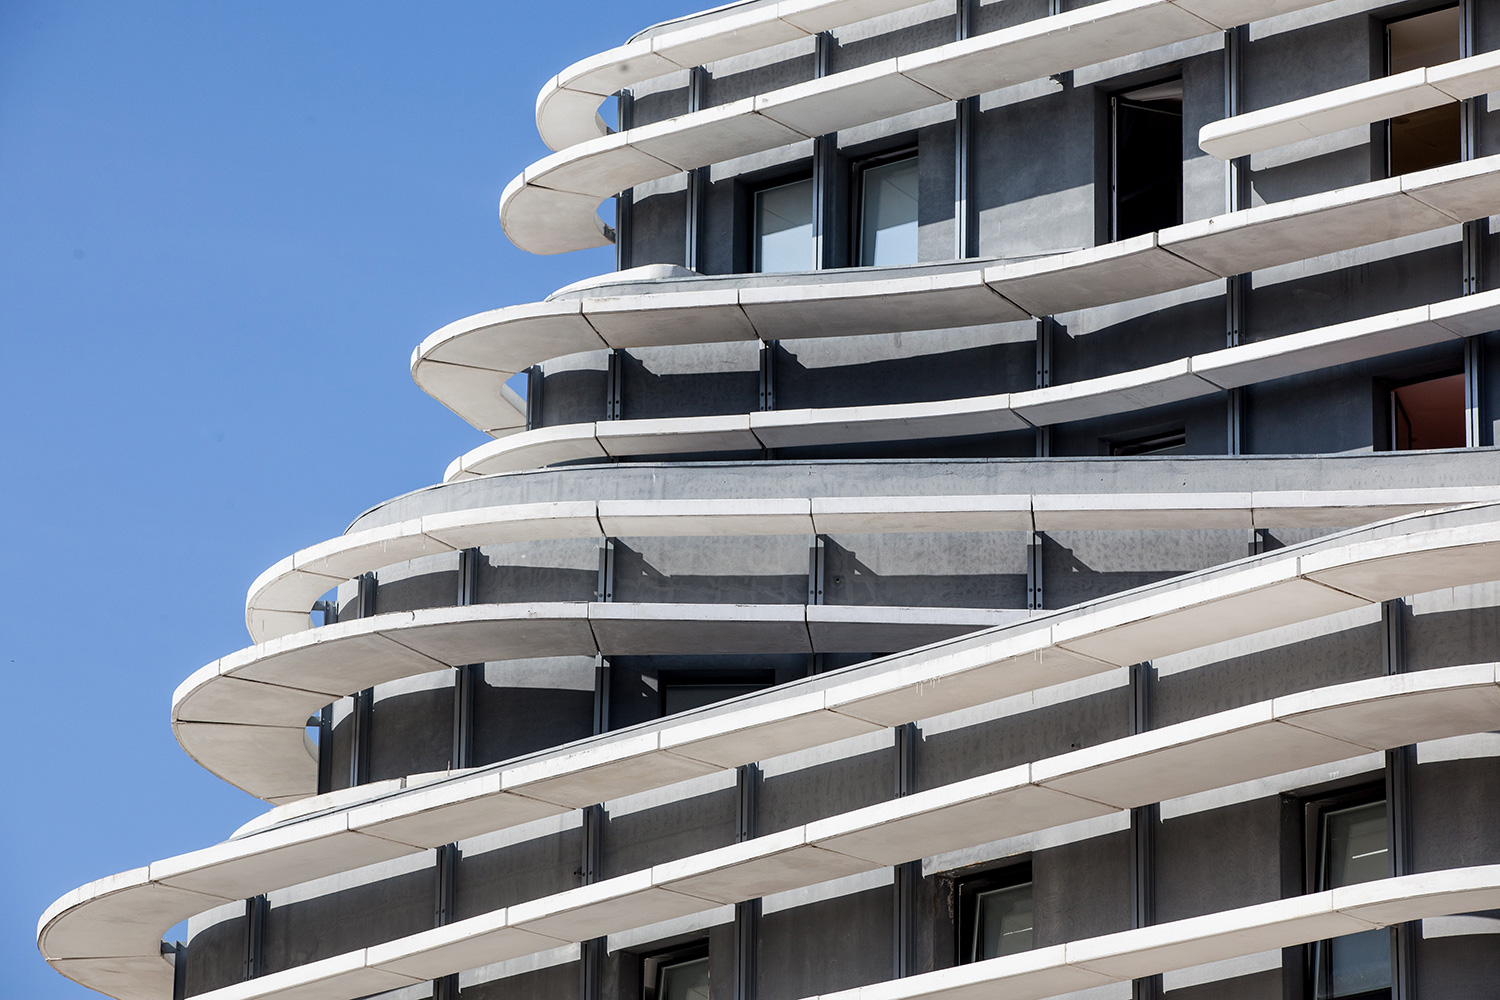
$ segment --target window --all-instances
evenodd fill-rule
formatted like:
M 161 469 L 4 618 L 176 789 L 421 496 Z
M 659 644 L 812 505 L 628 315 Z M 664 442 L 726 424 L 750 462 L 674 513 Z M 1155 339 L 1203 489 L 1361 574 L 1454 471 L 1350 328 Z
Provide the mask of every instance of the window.
M 1461 158 L 1460 104 L 1449 101 L 1441 105 L 1399 116 L 1389 121 L 1388 144 L 1389 173 L 1395 175 L 1455 162 Z M 1387 71 L 1392 75 L 1418 68 L 1439 65 L 1459 58 L 1460 10 L 1455 6 L 1389 22 L 1386 26 Z
M 1463 373 L 1450 375 L 1411 383 L 1391 389 L 1389 398 L 1391 446 L 1393 450 L 1422 450 L 1444 448 L 1460 448 L 1466 446 L 1465 423 L 1465 391 Z
M 1347 798 L 1312 805 L 1317 814 L 1316 855 L 1314 860 L 1313 891 L 1323 891 L 1387 877 L 1391 873 L 1385 799 L 1367 796 Z M 1389 997 L 1391 932 L 1386 929 L 1374 929 L 1315 943 L 1312 949 L 1314 1000 L 1382 1000 Z
M 858 266 L 900 265 L 917 263 L 918 258 L 918 159 L 909 152 L 868 162 L 857 167 L 859 198 L 858 229 Z
M 764 689 L 774 684 L 774 673 L 770 671 L 754 671 L 728 674 L 682 671 L 662 671 L 658 676 L 662 716 L 675 714 Z
M 814 258 L 814 186 L 811 177 L 762 189 L 753 193 L 753 239 L 752 270 L 764 273 L 814 270 L 816 265 Z
M 1113 240 L 1122 240 L 1178 224 L 1182 221 L 1182 172 L 1183 150 L 1182 119 L 1183 96 L 1182 81 L 1178 78 L 1114 95 L 1111 99 L 1111 235 Z
M 642 986 L 643 1000 L 709 1000 L 710 982 L 709 956 L 706 945 L 697 945 L 645 958 L 643 962 Z
M 1026 864 L 965 880 L 957 886 L 957 904 L 959 912 L 958 959 L 959 963 L 970 963 L 1030 951 L 1034 946 L 1033 896 L 1030 865 Z
M 1113 456 L 1130 456 L 1172 454 L 1183 454 L 1186 450 L 1184 429 L 1177 430 L 1135 438 L 1109 442 L 1108 453 Z

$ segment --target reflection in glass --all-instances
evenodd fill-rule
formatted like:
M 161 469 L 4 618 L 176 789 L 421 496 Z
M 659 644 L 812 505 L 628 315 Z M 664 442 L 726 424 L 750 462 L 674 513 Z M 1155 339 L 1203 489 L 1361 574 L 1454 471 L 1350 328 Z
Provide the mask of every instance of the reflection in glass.
M 860 221 L 860 249 L 859 264 L 863 266 L 912 264 L 918 261 L 918 173 L 916 156 L 867 168 L 862 173 L 862 199 Z
M 813 197 L 813 182 L 811 178 L 755 192 L 754 200 L 754 249 L 753 270 L 762 273 L 814 270 Z
M 656 1000 L 709 1000 L 709 958 L 705 957 L 659 966 L 657 971 Z
M 1385 801 L 1330 811 L 1323 815 L 1317 890 L 1321 891 L 1388 877 L 1389 859 Z M 1378 928 L 1317 943 L 1315 951 L 1317 1000 L 1357 997 L 1390 987 L 1390 931 Z
M 981 892 L 975 896 L 975 914 L 972 939 L 969 944 L 968 961 L 979 961 L 1027 951 L 1033 947 L 1033 916 L 1032 883 L 1028 883 Z

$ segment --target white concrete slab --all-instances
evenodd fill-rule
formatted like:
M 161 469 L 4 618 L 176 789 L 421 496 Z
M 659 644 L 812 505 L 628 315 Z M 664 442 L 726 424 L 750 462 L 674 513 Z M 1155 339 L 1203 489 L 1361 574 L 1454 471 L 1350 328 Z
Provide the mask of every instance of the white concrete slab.
M 348 1000 L 410 985 L 420 981 L 414 977 L 369 968 L 364 965 L 366 950 L 362 949 L 302 965 L 197 995 L 204 1000 L 257 1000 L 274 997 L 278 1000 Z
M 308 749 L 304 727 L 276 727 L 213 723 L 180 723 L 174 726 L 174 734 L 182 748 L 194 759 L 217 776 L 259 798 L 268 799 L 294 795 L 299 797 L 315 794 L 317 786 L 317 764 Z
M 756 331 L 740 308 L 736 289 L 722 289 L 585 299 L 584 315 L 608 345 L 621 348 L 756 340 Z
M 778 17 L 775 4 L 690 25 L 658 35 L 651 39 L 653 51 L 680 66 L 688 67 L 705 64 L 750 51 L 800 39 L 808 35 L 804 30 Z
M 879 730 L 882 726 L 824 710 L 823 691 L 789 696 L 712 715 L 707 718 L 686 720 L 663 731 L 661 744 L 664 750 L 722 768 L 733 767 Z
M 601 537 L 594 501 L 561 501 L 476 508 L 426 515 L 421 520 L 421 531 L 457 549 L 523 541 Z
M 598 651 L 588 621 L 588 605 L 581 602 L 561 603 L 488 605 L 426 609 L 412 613 L 412 620 L 381 632 L 387 638 L 447 666 L 536 656 L 591 655 Z
M 1500 51 L 1491 51 L 1429 68 L 1425 71 L 1428 85 L 1455 100 L 1464 100 L 1500 90 Z
M 550 426 L 528 431 L 495 441 L 466 453 L 446 472 L 445 481 L 452 481 L 456 472 L 482 475 L 533 468 L 568 461 L 606 458 L 607 454 L 594 436 L 595 423 Z
M 1065 946 L 1060 944 L 988 961 L 956 966 L 951 968 L 866 986 L 859 989 L 826 995 L 819 1000 L 915 1000 L 919 998 L 938 1000 L 994 1000 L 998 995 L 1010 1000 L 1036 1000 L 1108 985 L 1115 979 L 1067 964 Z
M 681 169 L 690 169 L 784 146 L 806 139 L 808 135 L 771 118 L 756 114 L 756 97 L 748 97 L 684 116 L 671 118 L 630 130 L 629 137 L 632 146 Z
M 502 195 L 500 206 L 501 224 L 508 238 L 519 248 L 534 254 L 554 254 L 613 245 L 613 234 L 594 211 L 602 199 L 589 195 L 563 193 L 527 185 L 523 174 L 514 179 Z
M 984 629 L 1024 620 L 1030 613 L 1023 609 L 994 609 L 871 607 L 832 605 L 809 605 L 807 609 L 807 626 L 815 652 L 893 652 L 942 641 Z
M 650 732 L 587 747 L 507 769 L 501 779 L 505 791 L 571 808 L 578 808 L 637 792 L 720 771 L 719 767 L 659 750 L 659 733 Z
M 986 434 L 1026 428 L 1030 426 L 1009 409 L 1010 394 L 930 402 L 754 412 L 750 414 L 751 429 L 765 446 L 773 448 L 820 444 L 890 441 Z
M 1433 304 L 1430 308 L 1431 320 L 1462 337 L 1474 336 L 1500 329 L 1500 290 L 1493 290 Z
M 1019 494 L 980 496 L 854 497 L 813 498 L 812 517 L 818 533 L 866 533 L 1028 531 L 1032 529 L 1030 495 Z
M 90 988 L 120 1000 L 158 1000 L 171 994 L 174 978 L 173 966 L 165 956 L 158 954 L 122 957 L 53 960 L 48 963 L 62 975 Z
M 715 905 L 705 900 L 652 886 L 650 870 L 643 870 L 510 907 L 509 926 L 568 941 L 581 941 L 642 925 L 704 911 Z
M 817 884 L 871 870 L 880 866 L 808 845 L 801 840 L 805 828 L 798 828 L 741 843 L 686 859 L 657 866 L 652 872 L 655 882 L 674 891 L 722 903 L 733 903 Z
M 902 276 L 895 267 L 891 276 L 877 280 L 840 280 L 837 274 L 814 284 L 753 286 L 740 290 L 739 302 L 762 340 L 847 336 L 971 326 L 1022 320 L 1030 315 L 987 285 L 980 270 L 928 275 Z
M 1243 273 L 1453 225 L 1454 217 L 1402 193 L 1403 178 L 1392 178 L 1239 211 L 1162 230 L 1158 235 L 1158 245 L 1213 272 L 1224 275 Z M 1432 200 L 1441 198 L 1441 188 L 1424 187 Z M 1420 178 L 1430 171 L 1411 176 Z
M 880 865 L 893 865 L 1107 814 L 1114 809 L 1029 783 L 1029 766 L 1021 765 L 808 824 L 807 842 Z
M 1043 316 L 1133 299 L 1216 280 L 1219 275 L 1156 246 L 1156 234 L 1150 233 L 1135 238 L 1051 256 L 992 266 L 984 271 L 985 283 L 1035 316 Z
M 605 534 L 611 537 L 650 537 L 810 535 L 815 533 L 811 510 L 815 501 L 799 498 L 743 499 L 724 499 L 643 500 L 639 501 L 603 500 L 598 502 L 598 518 Z
M 159 955 L 162 930 L 189 914 L 205 911 L 234 898 L 149 883 L 149 869 L 138 868 L 89 883 L 59 900 L 44 914 L 37 943 L 48 959 L 80 959 Z M 88 906 L 77 905 L 87 900 Z
M 802 605 L 708 604 L 704 605 L 603 603 L 590 605 L 590 621 L 603 655 L 700 654 L 708 652 L 765 653 L 811 652 Z
M 1500 694 L 1495 663 L 1429 670 L 1299 693 L 1274 700 L 1274 713 L 1284 724 L 1378 750 L 1500 728 Z
M 1252 528 L 1252 502 L 1250 493 L 1216 493 L 1089 494 L 1037 494 L 1032 501 L 1036 530 L 1135 530 Z
M 1198 377 L 1192 372 L 1190 359 L 1182 359 L 1128 372 L 1010 394 L 1010 404 L 1015 413 L 1036 427 L 1130 411 L 1220 393 L 1221 388 Z
M 284 681 L 293 682 L 307 690 L 318 690 L 340 697 L 371 685 L 444 668 L 452 665 L 424 655 L 383 636 L 380 632 L 411 623 L 413 612 L 396 612 L 365 619 L 337 623 L 261 644 L 221 660 L 222 674 L 274 684 Z
M 528 167 L 524 173 L 526 187 L 592 197 L 597 201 L 634 186 L 679 172 L 677 167 L 647 154 L 629 144 L 630 133 L 611 134 L 547 156 Z
M 490 772 L 461 782 L 440 784 L 413 793 L 384 799 L 351 809 L 348 814 L 349 827 L 362 833 L 418 848 L 429 848 L 567 812 L 567 807 L 502 791 L 500 772 Z
M 724 415 L 609 421 L 600 421 L 595 426 L 596 438 L 609 455 L 617 457 L 683 453 L 752 451 L 759 454 L 761 442 L 751 431 L 749 414 L 728 414 Z
M 1428 319 L 1429 307 L 1418 307 L 1194 356 L 1191 360 L 1193 374 L 1223 388 L 1239 387 L 1453 340 L 1454 332 Z
M 438 979 L 455 971 L 479 967 L 563 946 L 567 941 L 508 926 L 508 908 L 500 909 L 369 948 L 366 961 L 370 967 L 423 980 Z
M 946 97 L 897 72 L 897 60 L 892 58 L 778 90 L 755 98 L 755 113 L 787 126 L 804 136 L 817 136 L 853 126 L 935 106 L 944 102 Z
M 320 692 L 307 692 L 289 687 L 215 675 L 203 678 L 200 683 L 184 691 L 173 701 L 173 719 L 182 722 L 228 723 L 275 726 L 284 725 L 288 718 L 307 717 L 316 712 L 332 699 L 330 695 Z
M 1311 553 L 1301 558 L 1303 576 L 1373 602 L 1457 586 L 1500 579 L 1500 526 L 1493 522 L 1456 529 L 1442 529 L 1377 539 Z
M 1421 873 L 1349 886 L 1332 890 L 1333 906 L 1353 918 L 1383 926 L 1427 917 L 1500 908 L 1500 864 Z
M 1486 217 L 1500 209 L 1500 154 L 1485 157 L 1404 175 L 1401 179 L 1403 193 L 1421 204 L 1429 206 L 1459 222 Z
M 473 368 L 427 360 L 414 370 L 414 377 L 421 389 L 469 423 L 485 433 L 495 437 L 526 426 L 526 417 L 523 409 L 517 409 L 503 393 L 508 374 L 487 369 Z
M 448 324 L 424 339 L 414 353 L 413 373 L 419 385 L 424 383 L 420 374 L 423 360 L 512 373 L 520 372 L 537 360 L 602 349 L 607 346 L 583 317 L 582 302 L 576 299 L 547 301 L 510 306 L 481 313 Z

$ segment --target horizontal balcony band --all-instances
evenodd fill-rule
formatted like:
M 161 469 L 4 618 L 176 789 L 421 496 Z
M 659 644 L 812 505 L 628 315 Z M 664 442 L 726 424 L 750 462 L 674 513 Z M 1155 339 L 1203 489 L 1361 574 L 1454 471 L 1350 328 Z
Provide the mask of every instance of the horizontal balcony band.
M 1500 664 L 1489 663 L 1375 678 L 1293 694 L 964 780 L 479 916 L 215 992 L 214 998 L 285 997 L 306 986 L 336 1000 L 355 997 L 382 973 L 428 979 L 669 918 L 1178 797 L 1400 746 L 1494 729 L 1500 722 Z M 106 988 L 91 973 L 108 960 L 157 953 L 162 930 L 206 907 L 389 859 L 573 808 L 580 790 L 554 783 L 557 776 L 525 764 L 346 808 L 161 862 L 83 887 L 53 904 L 39 925 L 39 943 L 50 962 L 94 988 Z M 140 991 L 107 989 L 124 1000 L 148 994 L 144 972 Z
M 1104 0 L 1098 3 L 853 69 L 647 125 L 576 142 L 532 165 L 506 187 L 500 202 L 500 218 L 508 236 L 521 249 L 542 255 L 610 244 L 610 228 L 594 213 L 598 203 L 620 191 L 686 170 L 923 109 L 1221 31 L 1232 26 L 1317 5 L 1320 0 Z M 596 73 L 569 71 L 573 87 L 548 85 L 539 98 L 539 115 L 551 132 L 552 104 L 569 117 L 580 115 L 597 132 L 597 101 L 590 117 L 590 98 L 577 96 L 581 80 L 596 79 L 611 92 L 626 84 L 608 70 L 608 55 Z M 661 52 L 670 35 L 635 43 L 632 56 L 618 63 L 655 77 L 683 67 Z M 707 46 L 686 45 L 678 58 L 698 58 L 713 53 Z M 762 36 L 746 33 L 746 43 L 759 48 Z M 583 131 L 568 129 L 569 138 Z
M 428 336 L 412 353 L 411 369 L 417 385 L 476 427 L 498 438 L 525 427 L 524 407 L 498 389 L 501 382 L 541 360 L 589 350 L 915 331 L 999 323 L 1090 308 L 1188 288 L 1222 278 L 1442 229 L 1500 212 L 1500 154 L 1232 212 L 1113 243 L 1026 260 L 968 266 L 924 265 L 878 271 L 851 269 L 789 282 L 783 277 L 698 278 L 704 289 L 653 293 L 644 281 L 642 294 L 562 298 L 490 311 L 452 323 Z
M 246 624 L 252 639 L 259 643 L 309 629 L 312 604 L 339 583 L 407 560 L 497 544 L 582 538 L 629 537 L 730 537 L 829 534 L 1092 530 L 1235 529 L 1355 526 L 1406 513 L 1470 503 L 1500 502 L 1500 485 L 1356 490 L 1268 490 L 1221 492 L 814 497 L 573 501 L 505 505 L 444 512 L 353 532 L 300 550 L 271 566 L 252 583 L 246 599 Z

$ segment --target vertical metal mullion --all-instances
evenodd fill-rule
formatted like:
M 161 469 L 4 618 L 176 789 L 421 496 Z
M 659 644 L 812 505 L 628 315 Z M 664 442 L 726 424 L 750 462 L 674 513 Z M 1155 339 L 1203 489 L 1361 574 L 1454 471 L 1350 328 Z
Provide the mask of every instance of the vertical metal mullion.
M 761 900 L 757 898 L 735 903 L 734 925 L 735 945 L 734 953 L 733 990 L 734 1000 L 754 1000 L 757 994 L 758 978 L 757 964 Z M 741 843 L 759 836 L 758 807 L 761 772 L 757 763 L 750 763 L 737 768 L 737 838 Z
M 921 876 L 921 860 L 896 865 L 894 871 L 893 978 L 903 978 L 915 972 L 915 951 L 917 912 L 917 894 Z M 920 729 L 914 722 L 895 727 L 894 734 L 895 766 L 894 771 L 894 796 L 903 797 L 916 791 L 916 758 L 921 737 Z
M 1385 774 L 1390 876 L 1402 876 L 1413 872 L 1411 784 L 1416 756 L 1416 746 L 1401 746 L 1385 752 Z M 1412 1000 L 1416 997 L 1415 940 L 1420 931 L 1420 921 L 1394 924 L 1392 938 L 1392 1000 Z M 1404 674 L 1408 670 L 1406 633 L 1408 607 L 1403 598 L 1382 602 L 1381 609 L 1383 670 L 1386 675 Z
M 354 694 L 352 715 L 350 721 L 351 745 L 349 769 L 349 785 L 356 787 L 369 781 L 370 737 L 373 708 L 373 688 L 368 688 Z M 372 572 L 358 577 L 356 603 L 357 618 L 364 619 L 374 615 L 377 578 Z
M 686 222 L 684 266 L 692 270 L 701 271 L 702 235 L 707 192 L 708 168 L 700 167 L 686 171 Z M 706 106 L 706 94 L 708 79 L 707 70 L 701 66 L 694 66 L 689 71 L 687 94 L 687 109 L 689 113 L 700 111 Z
M 186 984 L 187 946 L 183 941 L 172 944 L 173 977 L 172 996 L 173 1000 L 186 1000 L 187 993 Z
M 320 710 L 318 727 L 319 739 L 318 770 L 317 788 L 319 794 L 332 791 L 333 769 L 332 743 L 333 723 L 333 707 L 330 703 Z
M 1053 353 L 1053 344 L 1058 324 L 1052 316 L 1038 318 L 1036 327 L 1035 368 L 1035 387 L 1039 389 L 1051 386 L 1051 365 Z M 1050 439 L 1051 431 L 1050 426 L 1040 426 L 1035 429 L 1035 457 L 1049 457 L 1051 449 Z
M 473 731 L 473 708 L 476 682 L 484 664 L 466 664 L 455 667 L 453 704 L 454 710 L 452 733 L 453 740 L 450 767 L 456 769 L 471 767 L 472 761 Z M 480 557 L 479 548 L 460 549 L 456 605 L 461 606 L 471 605 L 476 602 L 478 564 Z
M 604 419 L 608 421 L 616 421 L 622 419 L 622 351 L 617 348 L 611 348 L 607 356 L 605 412 Z
M 593 730 L 596 735 L 609 731 L 610 726 L 610 665 L 608 659 L 600 652 L 595 655 L 595 671 L 593 721 Z M 604 538 L 599 550 L 599 564 L 597 588 L 595 594 L 597 601 L 607 603 L 613 601 L 615 538 Z
M 1226 29 L 1224 37 L 1224 114 L 1226 118 L 1239 115 L 1242 110 L 1244 48 L 1248 37 L 1245 25 Z M 1239 346 L 1243 338 L 1248 275 L 1234 275 L 1227 278 L 1225 286 L 1226 316 L 1226 347 Z M 1227 160 L 1224 167 L 1225 189 L 1225 211 L 1234 212 L 1247 206 L 1248 158 L 1240 157 Z M 1226 454 L 1233 456 L 1242 455 L 1245 411 L 1244 390 L 1240 387 L 1227 390 Z
M 1043 574 L 1043 548 L 1045 536 L 1043 532 L 1032 531 L 1026 547 L 1027 582 L 1027 608 L 1031 611 L 1038 611 L 1044 609 Z
M 833 219 L 832 173 L 837 151 L 837 133 L 814 137 L 813 165 L 814 235 L 813 261 L 815 270 L 831 267 Z M 834 40 L 832 32 L 824 31 L 815 35 L 814 64 L 814 78 L 823 78 L 830 73 Z
M 266 895 L 257 895 L 246 900 L 245 913 L 246 923 L 243 974 L 244 981 L 254 979 L 262 975 L 264 967 L 264 935 L 268 904 Z
M 581 885 L 591 885 L 599 880 L 603 856 L 602 847 L 603 831 L 606 815 L 602 803 L 583 808 L 582 847 L 579 874 Z M 607 937 L 600 937 L 580 942 L 580 1000 L 601 1000 L 603 965 L 607 944 Z
M 633 227 L 633 189 L 627 189 L 616 195 L 616 216 L 613 236 L 615 244 L 615 263 L 617 272 L 626 270 L 633 266 L 630 244 Z M 617 95 L 617 115 L 619 131 L 625 131 L 633 127 L 633 96 L 630 90 L 620 90 Z
M 954 180 L 955 200 L 954 210 L 955 258 L 968 258 L 977 255 L 977 233 L 975 205 L 971 192 L 975 162 L 973 147 L 978 105 L 977 96 L 956 101 L 954 122 L 955 148 Z M 970 38 L 974 30 L 977 0 L 956 0 L 956 40 Z
M 1482 394 L 1484 381 L 1483 355 L 1478 338 L 1466 338 L 1464 352 L 1465 414 L 1465 446 L 1478 447 L 1484 444 Z M 1478 294 L 1484 287 L 1484 246 L 1489 234 L 1488 217 L 1464 223 L 1462 232 L 1463 278 L 1462 295 Z M 1460 101 L 1460 155 L 1463 160 L 1475 159 L 1479 154 L 1480 110 L 1478 98 Z M 1459 58 L 1466 58 L 1478 53 L 1476 16 L 1478 0 L 1459 0 L 1460 27 Z
M 1132 846 L 1131 879 L 1132 926 L 1138 928 L 1152 926 L 1155 922 L 1155 833 L 1160 820 L 1160 806 L 1153 804 L 1132 809 L 1130 815 L 1130 827 Z M 1130 706 L 1130 731 L 1132 736 L 1152 730 L 1153 698 L 1155 675 L 1153 663 L 1146 661 L 1129 667 L 1131 699 Z M 1132 1000 L 1158 1000 L 1163 994 L 1162 978 L 1158 975 L 1134 980 L 1132 987 Z
M 542 400 L 544 384 L 544 378 L 543 367 L 539 364 L 530 366 L 526 369 L 527 379 L 527 410 L 526 417 L 528 431 L 543 426 Z

